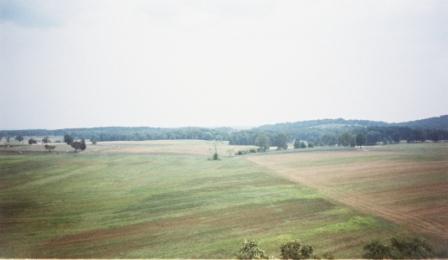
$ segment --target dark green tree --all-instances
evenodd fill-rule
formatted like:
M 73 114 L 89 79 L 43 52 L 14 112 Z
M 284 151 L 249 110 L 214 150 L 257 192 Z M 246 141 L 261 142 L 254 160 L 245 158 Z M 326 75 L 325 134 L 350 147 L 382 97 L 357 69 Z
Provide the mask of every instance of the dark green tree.
M 277 149 L 280 150 L 284 149 L 285 151 L 288 147 L 288 143 L 287 145 L 288 139 L 287 135 L 281 133 L 277 135 L 276 135 L 274 140 L 274 145 L 277 146 Z
M 296 149 L 301 148 L 300 145 L 301 141 L 299 139 L 295 139 L 294 144 L 294 148 Z
M 51 145 L 45 144 L 45 146 L 44 146 L 47 151 L 49 152 L 53 151 L 56 147 L 55 145 Z
M 423 240 L 418 238 L 394 238 L 396 237 L 390 239 L 390 245 L 385 245 L 378 241 L 373 241 L 366 245 L 363 249 L 364 251 L 363 256 L 364 258 L 377 259 L 391 258 L 396 259 L 411 259 L 430 258 L 434 256 L 432 247 Z
M 363 256 L 363 258 L 374 259 L 380 259 L 389 258 L 392 256 L 390 247 L 381 243 L 382 242 L 380 242 L 376 240 L 371 242 L 364 246 L 363 251 L 364 251 Z
M 352 139 L 353 139 L 351 134 L 347 132 L 339 136 L 338 140 L 338 144 L 342 146 L 350 146 L 351 142 L 352 144 Z
M 262 259 L 267 258 L 264 251 L 258 245 L 256 241 L 250 240 L 245 240 L 242 244 L 239 251 L 238 258 L 241 259 Z
M 74 140 L 72 136 L 68 134 L 65 134 L 64 137 L 64 142 L 69 145 L 70 145 L 72 144 Z
M 81 138 L 81 150 L 85 150 L 86 149 L 86 145 L 84 137 L 82 140 Z
M 355 147 L 356 145 L 356 140 L 355 136 L 352 135 L 350 139 L 350 145 L 351 147 Z
M 296 139 L 294 143 L 294 148 L 296 149 L 300 149 L 307 148 L 307 143 L 306 145 L 305 141 L 302 141 L 298 139 Z
M 423 240 L 418 238 L 391 238 L 392 257 L 394 258 L 401 259 L 406 258 L 410 259 L 429 258 L 433 257 L 433 251 L 432 247 Z
M 337 144 L 337 139 L 334 135 L 326 134 L 324 135 L 320 138 L 320 141 L 323 146 L 324 145 L 332 146 L 336 144 Z
M 280 246 L 281 254 L 281 255 L 283 259 L 308 259 L 313 257 L 313 247 L 308 245 L 301 245 L 301 243 L 297 241 L 292 241 L 284 244 Z
M 47 136 L 43 138 L 42 139 L 42 143 L 45 143 L 46 144 L 50 142 L 50 140 L 48 136 Z
M 86 149 L 86 144 L 84 139 L 80 140 L 82 141 L 72 141 L 70 145 L 71 147 L 75 149 L 75 152 L 82 151 Z
M 25 139 L 24 138 L 22 135 L 17 135 L 15 138 L 16 141 L 21 142 Z
M 212 158 L 214 160 L 219 160 L 219 158 L 217 146 L 217 142 L 215 139 L 214 146 L 214 152 Z
M 356 136 L 356 145 L 359 146 L 364 146 L 366 143 L 366 136 L 364 134 L 360 133 L 359 132 Z
M 262 134 L 258 134 L 255 139 L 255 145 L 258 146 L 260 151 L 264 151 L 269 150 L 270 145 L 270 141 L 269 137 L 265 134 L 261 133 Z
M 376 145 L 377 143 L 377 142 L 381 141 L 381 137 L 382 137 L 380 132 L 379 131 L 375 131 L 371 130 L 372 131 L 368 131 L 365 137 L 366 138 L 365 143 L 365 145 Z

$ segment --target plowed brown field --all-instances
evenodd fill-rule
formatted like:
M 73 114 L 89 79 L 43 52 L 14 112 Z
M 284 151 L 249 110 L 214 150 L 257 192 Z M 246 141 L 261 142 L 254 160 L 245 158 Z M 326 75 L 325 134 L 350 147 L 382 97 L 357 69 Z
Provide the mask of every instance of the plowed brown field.
M 414 231 L 431 236 L 443 241 L 448 242 L 448 144 L 431 144 L 403 145 L 370 148 L 370 150 L 356 149 L 345 151 L 315 151 L 291 153 L 282 153 L 247 157 L 251 161 L 270 169 L 287 179 L 301 183 L 316 189 L 329 198 L 364 212 L 376 215 L 392 221 L 396 223 L 405 225 Z

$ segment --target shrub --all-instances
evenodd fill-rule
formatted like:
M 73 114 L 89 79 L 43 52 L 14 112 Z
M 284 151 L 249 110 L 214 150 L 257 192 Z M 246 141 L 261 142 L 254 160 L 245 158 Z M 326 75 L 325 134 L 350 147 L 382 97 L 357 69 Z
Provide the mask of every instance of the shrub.
M 363 251 L 364 249 L 363 258 L 374 259 L 379 259 L 390 258 L 391 256 L 391 251 L 389 246 L 385 245 L 380 242 L 376 240 L 375 240 L 364 246 Z
M 85 151 L 86 147 L 85 140 L 83 139 L 80 141 L 72 141 L 70 145 L 71 147 L 75 149 L 76 153 L 79 150 L 83 151 L 84 149 Z
M 44 146 L 47 151 L 49 152 L 53 151 L 56 147 L 57 146 L 51 145 L 46 144 L 45 146 Z
M 264 251 L 260 248 L 259 247 L 256 241 L 250 240 L 245 240 L 242 244 L 242 245 L 239 251 L 238 258 L 241 259 L 260 259 L 267 258 Z
M 392 238 L 391 240 L 392 254 L 392 258 L 429 258 L 433 256 L 433 250 L 430 245 L 427 244 L 424 240 L 417 238 Z
M 218 153 L 214 153 L 213 156 L 213 158 L 211 159 L 215 160 L 219 160 L 219 158 Z
M 73 137 L 67 134 L 65 134 L 64 137 L 64 142 L 69 145 L 71 145 L 74 140 Z
M 35 139 L 31 138 L 28 140 L 28 144 L 32 145 L 33 144 L 37 144 L 37 141 Z
M 312 258 L 313 254 L 313 247 L 308 245 L 301 245 L 300 242 L 296 241 L 292 241 L 284 244 L 280 246 L 281 254 L 282 258 L 287 259 L 307 259 Z
M 270 140 L 268 136 L 262 133 L 260 135 L 259 133 L 255 139 L 255 145 L 259 147 L 259 151 L 261 152 L 265 152 L 265 151 L 269 150 L 270 146 Z
M 42 143 L 48 144 L 47 143 L 51 142 L 48 136 L 47 136 L 43 138 L 42 139 Z
M 287 150 L 288 146 L 287 141 L 288 143 L 288 137 L 284 134 L 281 133 L 274 137 L 274 141 L 273 145 L 276 146 L 277 146 L 277 150 Z
M 364 247 L 364 251 L 363 258 L 377 259 L 392 258 L 396 259 L 411 258 L 415 259 L 420 258 L 429 258 L 433 256 L 433 249 L 425 241 L 418 238 L 390 238 L 390 245 L 385 245 L 378 241 L 373 241 L 368 244 Z
M 253 148 L 252 149 L 246 150 L 240 150 L 235 154 L 238 155 L 242 155 L 250 153 L 257 153 L 257 149 Z

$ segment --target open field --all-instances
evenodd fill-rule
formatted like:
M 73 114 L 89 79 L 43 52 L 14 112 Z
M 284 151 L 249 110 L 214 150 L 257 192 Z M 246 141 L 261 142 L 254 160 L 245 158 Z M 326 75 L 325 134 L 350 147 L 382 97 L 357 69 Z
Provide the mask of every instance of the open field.
M 161 155 L 165 154 L 170 155 L 213 155 L 215 142 L 213 141 L 191 140 L 158 140 L 156 141 L 125 141 L 101 142 L 96 145 L 88 145 L 86 150 L 82 153 L 97 154 L 157 154 Z M 36 152 L 45 152 L 44 144 L 30 145 L 16 142 L 14 145 L 8 146 L 5 144 L 0 145 L 0 153 L 7 153 L 12 154 Z M 217 141 L 216 145 L 218 152 L 221 156 L 226 156 L 233 155 L 240 150 L 248 150 L 255 147 L 254 146 L 228 145 L 227 142 L 221 142 Z M 73 152 L 72 148 L 64 143 L 51 143 L 56 146 L 55 152 Z
M 348 151 L 316 152 L 305 152 L 270 155 L 249 157 L 250 160 L 262 165 L 288 179 L 316 189 L 327 197 L 352 207 L 361 211 L 385 218 L 399 224 L 404 224 L 414 231 L 427 234 L 448 243 L 448 144 L 407 144 L 388 146 L 370 147 L 366 149 Z
M 164 141 L 160 142 L 116 143 L 102 143 L 79 154 L 59 152 L 52 153 L 26 152 L 15 155 L 11 149 L 0 154 L 0 257 L 93 257 L 234 258 L 243 239 L 256 239 L 269 255 L 279 257 L 279 244 L 294 239 L 299 239 L 314 246 L 318 254 L 329 252 L 338 257 L 360 257 L 363 245 L 374 238 L 385 239 L 395 235 L 413 235 L 423 230 L 409 226 L 408 222 L 391 218 L 360 206 L 370 202 L 348 203 L 353 194 L 359 194 L 360 201 L 377 192 L 379 198 L 371 207 L 384 207 L 393 212 L 391 205 L 398 202 L 396 214 L 402 214 L 405 207 L 412 208 L 416 225 L 428 225 L 446 229 L 446 217 L 442 214 L 446 208 L 446 191 L 447 171 L 446 144 L 397 146 L 387 146 L 369 152 L 349 151 L 281 153 L 252 156 L 226 157 L 218 161 L 208 160 L 211 143 L 200 141 Z M 444 247 L 446 239 L 433 229 L 427 236 L 437 248 Z M 435 214 L 418 214 L 419 209 L 434 210 Z M 241 148 L 221 145 L 221 151 Z M 368 173 L 368 178 L 357 175 L 358 171 Z M 335 168 L 331 173 L 341 175 L 332 179 L 330 171 Z M 407 194 L 406 199 L 400 197 L 399 192 Z M 374 174 L 378 168 L 383 170 Z

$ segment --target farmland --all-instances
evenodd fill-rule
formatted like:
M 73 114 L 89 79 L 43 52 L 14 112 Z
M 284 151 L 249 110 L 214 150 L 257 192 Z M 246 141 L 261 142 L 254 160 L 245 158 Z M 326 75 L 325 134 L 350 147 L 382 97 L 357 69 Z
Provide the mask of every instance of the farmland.
M 149 141 L 145 142 L 112 142 L 89 146 L 84 153 L 72 153 L 61 143 L 53 153 L 46 152 L 39 146 L 22 146 L 0 149 L 0 257 L 52 257 L 67 258 L 112 257 L 135 258 L 234 258 L 243 239 L 256 239 L 268 255 L 279 257 L 279 244 L 288 241 L 298 239 L 314 246 L 318 254 L 331 253 L 337 257 L 361 257 L 362 246 L 373 239 L 383 240 L 396 235 L 422 235 L 438 249 L 446 247 L 447 220 L 448 146 L 444 144 L 393 145 L 369 148 L 369 151 L 349 149 L 330 151 L 284 152 L 237 156 L 226 156 L 235 151 L 252 147 L 232 146 L 222 143 L 217 146 L 222 160 L 214 161 L 209 159 L 214 143 L 205 141 Z
M 229 145 L 225 142 L 218 142 L 195 140 L 158 140 L 156 141 L 125 141 L 103 142 L 96 145 L 89 146 L 89 149 L 84 152 L 93 155 L 126 154 L 166 155 L 195 155 L 204 156 L 209 155 L 214 151 L 215 145 L 219 154 L 225 156 L 234 155 L 237 150 L 247 150 L 256 147 L 254 146 Z M 0 153 L 18 154 L 38 152 L 45 152 L 44 146 L 40 145 L 36 145 L 32 146 L 23 144 L 15 144 L 7 146 L 4 143 L 2 148 L 0 145 Z M 64 143 L 53 143 L 56 147 L 55 151 L 65 153 L 74 151 L 72 148 Z
M 278 174 L 288 179 L 316 189 L 327 197 L 366 213 L 382 217 L 398 224 L 403 224 L 414 231 L 426 234 L 447 243 L 448 237 L 448 144 L 402 144 L 400 145 L 370 147 L 366 149 L 362 149 L 346 151 L 321 151 L 301 153 L 286 153 L 270 155 L 268 160 L 262 156 L 250 157 L 251 160 L 272 170 Z

